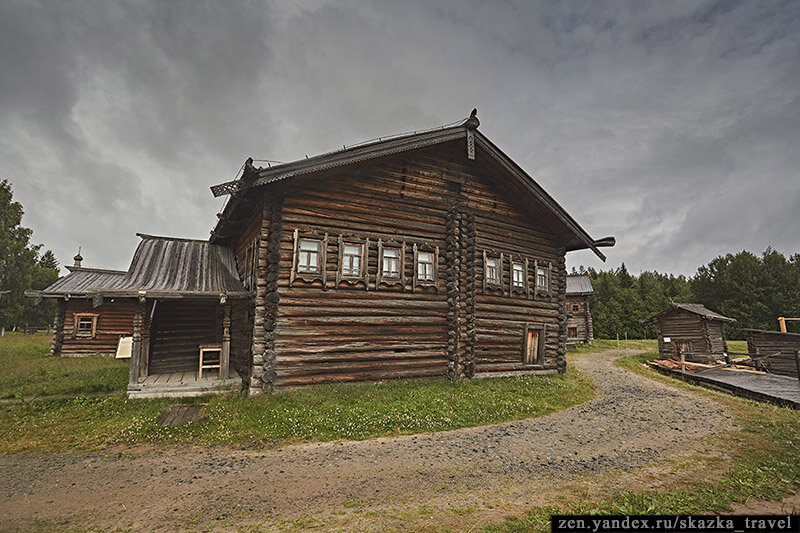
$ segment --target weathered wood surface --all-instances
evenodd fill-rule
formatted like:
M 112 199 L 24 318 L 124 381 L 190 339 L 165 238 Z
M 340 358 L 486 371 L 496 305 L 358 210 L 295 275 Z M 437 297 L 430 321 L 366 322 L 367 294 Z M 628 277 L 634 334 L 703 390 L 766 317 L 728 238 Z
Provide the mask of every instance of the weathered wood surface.
M 566 295 L 566 305 L 568 336 L 567 338 L 568 342 L 575 342 L 585 344 L 593 341 L 593 325 L 589 305 L 589 297 L 585 295 L 574 296 Z M 569 334 L 570 327 L 575 329 L 575 336 Z M 573 309 L 575 305 L 578 309 Z
M 57 323 L 60 327 L 56 334 L 54 346 L 54 355 L 76 355 L 98 353 L 114 354 L 116 350 L 120 336 L 132 336 L 135 306 L 132 300 L 119 300 L 112 302 L 107 300 L 99 307 L 94 308 L 90 299 L 71 299 L 64 303 L 59 302 L 59 309 L 63 308 L 63 319 L 57 316 Z M 78 336 L 75 325 L 75 314 L 98 314 L 94 337 Z
M 222 344 L 222 309 L 218 302 L 161 301 L 157 304 L 150 330 L 151 336 L 149 370 L 151 374 L 198 371 L 199 363 L 199 344 Z
M 165 408 L 155 425 L 170 427 L 194 423 L 200 420 L 201 405 L 170 405 Z
M 682 375 L 680 370 L 656 366 L 656 370 L 669 375 L 680 376 L 690 381 L 747 398 L 769 402 L 794 408 L 800 410 L 800 381 L 789 377 L 723 368 L 708 369 L 698 374 L 687 373 Z
M 151 374 L 138 383 L 128 385 L 128 397 L 133 398 L 182 397 L 191 397 L 212 394 L 221 394 L 241 390 L 243 380 L 236 372 L 232 370 L 228 379 L 220 380 L 215 372 L 204 376 L 202 380 L 197 380 L 197 370 L 189 372 L 176 372 Z
M 746 330 L 748 346 L 748 351 L 752 356 L 758 353 L 762 355 L 780 353 L 778 355 L 764 359 L 760 363 L 769 371 L 776 374 L 798 377 L 798 370 L 795 355 L 800 349 L 800 334 L 753 330 Z
M 708 354 L 708 355 L 687 356 L 688 361 L 708 362 L 714 359 L 714 355 L 720 355 L 727 350 L 722 323 L 678 308 L 669 311 L 655 318 L 658 334 L 659 353 L 661 358 L 679 358 L 678 349 L 680 343 L 691 343 L 685 351 Z M 664 343 L 664 337 L 669 337 L 672 342 Z
M 260 236 L 253 235 L 254 222 L 241 223 L 242 233 L 236 241 L 237 258 L 244 259 L 247 242 L 259 241 L 259 264 L 252 338 L 253 361 L 250 390 L 307 385 L 324 381 L 353 381 L 443 375 L 448 373 L 501 372 L 532 369 L 522 363 L 523 326 L 532 322 L 548 325 L 543 369 L 556 369 L 560 319 L 558 294 L 564 290 L 563 251 L 556 248 L 552 237 L 537 229 L 544 224 L 505 199 L 508 194 L 482 168 L 466 161 L 463 149 L 418 151 L 411 157 L 394 157 L 353 170 L 266 187 L 262 204 Z M 534 263 L 548 266 L 553 287 L 547 293 L 510 294 L 510 272 L 503 272 L 506 291 L 479 291 L 484 273 L 480 250 L 487 249 L 529 260 L 528 285 L 535 286 Z M 322 276 L 295 276 L 295 234 L 327 236 Z M 405 244 L 401 267 L 405 283 L 378 283 L 379 241 Z M 365 273 L 358 281 L 338 275 L 341 242 L 367 243 L 375 243 L 365 248 Z M 438 250 L 435 284 L 415 286 L 413 250 Z

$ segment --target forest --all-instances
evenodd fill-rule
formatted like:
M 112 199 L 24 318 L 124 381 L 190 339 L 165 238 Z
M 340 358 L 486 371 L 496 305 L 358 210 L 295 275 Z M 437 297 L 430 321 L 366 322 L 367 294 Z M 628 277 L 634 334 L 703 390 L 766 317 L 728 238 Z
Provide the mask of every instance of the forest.
M 777 316 L 800 317 L 800 253 L 788 257 L 768 247 L 760 256 L 747 251 L 717 257 L 699 268 L 693 277 L 645 271 L 638 276 L 630 274 L 623 263 L 619 268 L 606 271 L 588 270 L 595 292 L 591 305 L 595 338 L 624 338 L 655 338 L 654 324 L 639 321 L 667 308 L 670 301 L 686 303 L 699 303 L 725 316 L 736 319 L 735 323 L 726 326 L 726 336 L 731 339 L 744 339 L 742 328 L 778 330 Z M 800 322 L 788 322 L 788 331 L 800 332 Z

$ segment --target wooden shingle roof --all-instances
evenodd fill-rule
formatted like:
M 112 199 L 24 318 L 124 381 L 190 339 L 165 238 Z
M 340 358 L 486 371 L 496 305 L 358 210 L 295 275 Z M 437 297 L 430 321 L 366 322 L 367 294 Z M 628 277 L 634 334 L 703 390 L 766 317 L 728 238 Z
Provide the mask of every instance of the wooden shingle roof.
M 67 296 L 76 297 L 85 297 L 87 292 L 92 288 L 113 289 L 119 286 L 126 275 L 125 271 L 72 266 L 67 268 L 71 272 L 41 291 L 26 291 L 26 295 L 33 297 L 38 296 L 45 298 L 59 298 Z
M 188 297 L 203 298 L 218 298 L 222 295 L 232 298 L 241 298 L 250 297 L 239 279 L 233 254 L 229 248 L 212 244 L 207 241 L 137 234 L 142 238 L 133 258 L 130 268 L 118 285 L 112 288 L 94 288 L 88 292 L 90 296 L 128 297 L 145 295 L 149 298 L 184 298 Z
M 571 274 L 566 277 L 566 295 L 585 295 L 594 294 L 593 288 L 591 282 L 590 276 L 587 274 L 579 274 L 575 275 Z
M 492 166 L 522 186 L 523 193 L 531 210 L 549 213 L 559 224 L 560 232 L 570 236 L 566 245 L 567 251 L 590 249 L 605 262 L 606 256 L 598 250 L 598 246 L 614 246 L 613 238 L 595 240 L 526 172 L 476 128 L 478 124 L 474 117 L 460 125 L 435 129 L 422 132 L 389 137 L 312 157 L 267 168 L 254 168 L 250 159 L 245 164 L 244 173 L 240 179 L 212 186 L 211 190 L 215 197 L 230 194 L 231 200 L 220 215 L 220 219 L 212 234 L 212 242 L 224 235 L 223 227 L 227 219 L 233 215 L 238 201 L 248 190 L 279 181 L 347 167 L 373 160 L 441 144 L 462 141 L 467 146 L 472 144 L 479 157 L 491 162 Z
M 662 315 L 677 310 L 683 310 L 703 317 L 710 320 L 716 320 L 726 322 L 735 322 L 736 320 L 722 315 L 708 309 L 701 304 L 689 303 L 673 303 L 665 310 L 643 320 L 641 322 L 651 321 L 656 319 Z

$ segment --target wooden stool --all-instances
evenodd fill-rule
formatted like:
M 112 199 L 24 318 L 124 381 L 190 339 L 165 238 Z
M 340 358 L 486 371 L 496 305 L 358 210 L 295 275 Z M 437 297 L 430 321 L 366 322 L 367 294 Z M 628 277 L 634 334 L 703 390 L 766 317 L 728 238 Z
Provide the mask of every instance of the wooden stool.
M 198 380 L 202 379 L 203 370 L 210 369 L 217 369 L 219 373 L 221 370 L 221 362 L 222 346 L 217 344 L 212 344 L 208 345 L 199 345 L 199 363 Z

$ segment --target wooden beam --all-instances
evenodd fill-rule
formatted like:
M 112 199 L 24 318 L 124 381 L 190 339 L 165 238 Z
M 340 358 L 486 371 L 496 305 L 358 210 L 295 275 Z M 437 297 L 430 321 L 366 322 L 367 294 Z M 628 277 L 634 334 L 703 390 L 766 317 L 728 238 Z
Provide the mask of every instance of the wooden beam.
M 129 385 L 134 385 L 139 382 L 142 354 L 142 326 L 144 310 L 144 302 L 140 300 L 136 305 L 133 323 L 132 347 L 130 363 L 129 378 Z
M 230 350 L 231 338 L 230 334 L 231 320 L 231 308 L 230 304 L 225 304 L 223 307 L 223 319 L 222 324 L 223 328 L 222 341 L 222 347 L 220 361 L 220 379 L 228 379 L 229 372 Z

